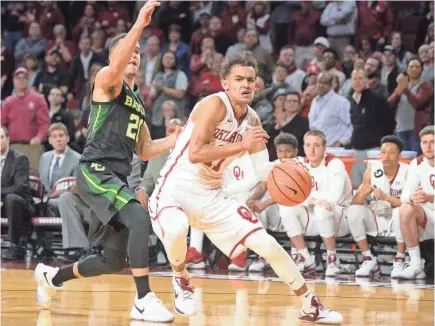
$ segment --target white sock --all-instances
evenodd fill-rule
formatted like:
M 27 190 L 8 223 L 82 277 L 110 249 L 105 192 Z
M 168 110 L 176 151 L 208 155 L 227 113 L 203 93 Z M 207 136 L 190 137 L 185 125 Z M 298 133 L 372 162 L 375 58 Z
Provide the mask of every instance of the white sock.
M 332 255 L 336 255 L 336 250 L 331 251 L 327 250 L 327 254 L 328 256 Z
M 311 305 L 311 300 L 313 296 L 313 295 L 310 290 L 306 290 L 308 291 L 304 293 L 304 294 L 299 297 L 301 300 L 303 304 L 303 307 L 310 307 Z
M 300 255 L 301 254 L 306 260 L 310 259 L 310 254 L 307 248 L 306 247 L 303 249 L 298 251 Z
M 421 257 L 419 245 L 418 245 L 415 247 L 409 248 L 407 249 L 410 257 L 410 263 L 416 265 L 420 265 L 421 263 Z
M 368 250 L 364 252 L 362 252 L 363 257 L 364 256 L 367 257 L 371 257 L 373 259 L 375 258 L 371 252 L 372 251 Z
M 191 227 L 190 234 L 190 247 L 191 247 L 195 248 L 198 252 L 202 253 L 203 245 L 204 232 L 200 230 L 195 229 Z
M 400 253 L 398 251 L 396 256 L 400 258 L 405 258 L 405 253 Z

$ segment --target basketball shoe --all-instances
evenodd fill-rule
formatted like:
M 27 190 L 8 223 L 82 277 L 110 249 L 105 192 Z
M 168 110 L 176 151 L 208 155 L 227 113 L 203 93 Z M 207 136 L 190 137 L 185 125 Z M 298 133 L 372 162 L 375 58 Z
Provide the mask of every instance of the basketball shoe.
M 199 252 L 193 247 L 189 247 L 188 250 L 186 257 L 186 268 L 191 269 L 204 269 L 206 265 L 205 266 L 204 258 L 203 254 Z
M 34 274 L 34 278 L 38 285 L 37 290 L 37 296 L 38 304 L 44 309 L 50 309 L 51 305 L 51 299 L 55 294 L 57 290 L 63 288 L 63 286 L 55 286 L 52 282 L 52 280 L 57 273 L 58 273 L 59 269 L 58 267 L 54 268 L 54 267 L 47 266 L 41 263 L 39 263 L 35 269 Z
M 368 256 L 364 256 L 363 258 L 363 262 L 360 268 L 355 272 L 355 276 L 360 277 L 367 277 L 371 276 L 375 274 L 380 274 L 380 268 L 378 264 L 377 259 L 374 257 Z
M 301 273 L 308 274 L 315 273 L 315 266 L 316 268 L 315 257 L 311 255 L 310 255 L 308 259 L 303 256 L 300 254 L 298 254 L 296 259 L 295 262 L 298 267 L 298 268 Z
M 399 274 L 399 278 L 408 279 L 425 279 L 426 275 L 423 269 L 423 263 L 416 263 L 411 261 L 410 263 L 406 264 L 404 270 Z
M 271 265 L 264 259 L 265 258 L 260 257 L 253 263 L 249 266 L 248 271 L 251 272 L 263 272 L 266 268 L 267 267 Z
M 246 271 L 247 255 L 246 251 L 245 251 L 235 258 L 231 260 L 231 264 L 228 266 L 228 270 L 230 271 L 237 272 L 242 272 Z
M 343 321 L 343 317 L 337 312 L 333 310 L 323 307 L 318 297 L 314 295 L 311 298 L 311 300 L 307 299 L 305 300 L 304 304 L 299 313 L 299 319 L 304 322 L 314 323 L 321 324 L 339 324 Z
M 175 310 L 178 314 L 188 316 L 192 316 L 197 313 L 197 309 L 194 297 L 194 288 L 191 284 L 190 280 L 180 277 L 173 276 L 172 285 L 173 283 L 174 297 L 174 306 Z
M 393 262 L 393 268 L 391 272 L 391 278 L 399 278 L 401 274 L 405 267 L 405 258 L 403 257 L 395 256 Z
M 149 292 L 147 295 L 140 299 L 136 295 L 130 315 L 132 319 L 137 320 L 141 320 L 151 322 L 172 322 L 175 318 L 173 314 L 164 306 L 161 300 L 156 297 L 155 293 Z
M 325 276 L 332 277 L 338 276 L 340 273 L 339 265 L 339 261 L 336 255 L 334 254 L 330 254 L 332 255 L 328 255 L 327 260 L 327 267 L 325 272 Z

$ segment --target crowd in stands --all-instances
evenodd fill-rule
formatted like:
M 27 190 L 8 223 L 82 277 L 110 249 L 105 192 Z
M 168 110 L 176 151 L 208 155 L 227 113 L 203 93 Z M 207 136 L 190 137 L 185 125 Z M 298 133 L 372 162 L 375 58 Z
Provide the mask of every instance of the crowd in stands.
M 346 1 L 165 1 L 155 14 L 151 25 L 144 29 L 140 41 L 141 63 L 136 82 L 144 99 L 147 122 L 153 138 L 161 138 L 168 134 L 175 124 L 182 125 L 198 100 L 222 90 L 219 74 L 223 59 L 241 49 L 251 50 L 258 63 L 258 86 L 252 106 L 270 136 L 268 147 L 271 159 L 277 159 L 276 138 L 283 132 L 295 135 L 300 156 L 304 156 L 304 135 L 312 128 L 320 130 L 326 137 L 326 146 L 355 149 L 358 162 L 354 167 L 351 180 L 354 187 L 361 184 L 366 168 L 367 151 L 380 148 L 382 137 L 395 134 L 403 143 L 403 150 L 421 153 L 419 133 L 434 122 L 434 5 L 432 1 Z M 7 195 L 3 190 L 18 180 L 3 178 L 3 174 L 13 175 L 20 164 L 7 164 L 14 171 L 5 171 L 3 167 L 7 153 L 14 152 L 14 160 L 20 161 L 23 152 L 28 157 L 27 172 L 24 163 L 17 173 L 38 173 L 47 194 L 51 192 L 52 207 L 48 212 L 70 222 L 62 224 L 64 248 L 88 250 L 83 225 L 88 213 L 73 189 L 68 194 L 52 191 L 59 179 L 71 177 L 85 143 L 93 82 L 98 71 L 108 63 L 108 47 L 111 39 L 118 34 L 127 32 L 144 2 L 94 1 L 3 1 L 1 5 L 1 100 L 2 148 L 2 203 Z M 27 185 L 23 178 L 20 188 L 15 188 L 15 209 L 6 214 L 23 216 L 9 232 L 14 246 L 8 256 L 14 258 L 23 256 L 22 241 L 28 227 L 26 220 L 35 213 L 34 204 L 27 200 L 28 192 L 21 189 Z M 130 187 L 138 189 L 138 198 L 145 207 L 159 169 L 144 172 L 147 185 L 139 186 L 144 165 L 136 158 L 136 176 Z M 58 205 L 61 200 L 68 202 L 63 206 L 64 214 Z M 3 139 L 11 144 L 4 147 Z

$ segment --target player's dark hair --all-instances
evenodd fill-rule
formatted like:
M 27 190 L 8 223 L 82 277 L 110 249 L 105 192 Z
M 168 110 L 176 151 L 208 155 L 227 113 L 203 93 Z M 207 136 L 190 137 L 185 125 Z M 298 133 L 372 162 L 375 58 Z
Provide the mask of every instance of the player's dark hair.
M 1 126 L 1 128 L 4 132 L 7 139 L 9 137 L 9 133 L 7 127 L 5 126 Z
M 429 134 L 434 135 L 435 130 L 434 125 L 431 125 L 427 126 L 420 131 L 419 135 L 420 139 L 424 136 Z
M 232 68 L 237 65 L 245 67 L 250 67 L 254 68 L 256 75 L 258 74 L 258 69 L 257 62 L 255 58 L 251 52 L 246 50 L 239 50 L 234 54 L 230 56 L 225 57 L 222 66 L 221 75 L 221 79 L 225 79 L 230 73 Z
M 109 56 L 112 53 L 115 48 L 119 43 L 122 39 L 126 37 L 127 33 L 121 33 L 113 38 L 110 42 L 109 47 Z
M 296 137 L 292 134 L 281 132 L 274 140 L 274 144 L 276 148 L 279 145 L 288 145 L 292 147 L 294 149 L 298 149 L 299 143 Z
M 381 142 L 381 146 L 385 143 L 391 143 L 395 144 L 398 148 L 400 153 L 401 152 L 402 152 L 404 145 L 403 141 L 396 136 L 392 135 L 387 135 L 382 138 L 380 144 Z

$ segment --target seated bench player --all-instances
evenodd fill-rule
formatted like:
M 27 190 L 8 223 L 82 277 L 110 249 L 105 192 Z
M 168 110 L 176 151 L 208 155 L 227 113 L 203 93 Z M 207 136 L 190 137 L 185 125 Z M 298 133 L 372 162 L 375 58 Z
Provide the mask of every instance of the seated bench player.
M 281 219 L 278 206 L 270 196 L 267 190 L 267 182 L 261 182 L 254 190 L 247 203 L 248 207 L 257 214 L 262 223 L 265 228 L 275 232 L 283 230 Z M 282 132 L 274 139 L 274 143 L 278 160 L 282 161 L 286 159 L 293 159 L 297 157 L 299 144 L 297 138 L 291 134 Z M 263 257 L 259 257 L 256 261 L 251 264 L 248 269 L 249 272 L 262 272 L 268 266 L 268 262 Z M 304 159 L 298 156 L 298 159 L 302 160 Z
M 398 245 L 398 251 L 391 275 L 392 278 L 415 279 L 421 279 L 426 277 L 423 267 L 419 245 L 419 241 L 429 240 L 434 238 L 434 209 L 435 179 L 434 156 L 434 125 L 423 128 L 419 134 L 421 149 L 423 154 L 415 159 L 410 164 L 406 180 L 401 197 L 402 204 L 400 207 L 398 216 L 393 216 L 393 228 Z M 410 258 L 409 264 L 404 265 L 405 251 L 406 247 Z
M 326 136 L 321 130 L 312 129 L 304 135 L 305 165 L 313 178 L 313 186 L 310 196 L 300 205 L 292 207 L 279 205 L 279 210 L 284 228 L 292 243 L 298 252 L 297 264 L 302 272 L 314 272 L 315 266 L 315 259 L 309 254 L 303 235 L 312 236 L 321 235 L 327 249 L 327 266 L 325 276 L 333 277 L 340 273 L 339 263 L 336 253 L 336 237 L 341 237 L 350 234 L 346 218 L 346 210 L 352 199 L 352 185 L 343 162 L 332 154 L 326 153 Z
M 371 162 L 363 177 L 363 182 L 352 200 L 351 205 L 347 211 L 347 217 L 349 228 L 353 237 L 361 251 L 363 256 L 363 262 L 361 266 L 355 273 L 356 276 L 367 277 L 380 272 L 380 269 L 376 259 L 370 251 L 367 239 L 367 235 L 376 236 L 390 229 L 390 223 L 392 216 L 399 213 L 398 208 L 402 203 L 400 199 L 404 185 L 408 168 L 408 164 L 399 162 L 400 158 L 400 154 L 403 148 L 403 142 L 395 136 L 386 136 L 381 139 L 381 146 L 380 161 Z

